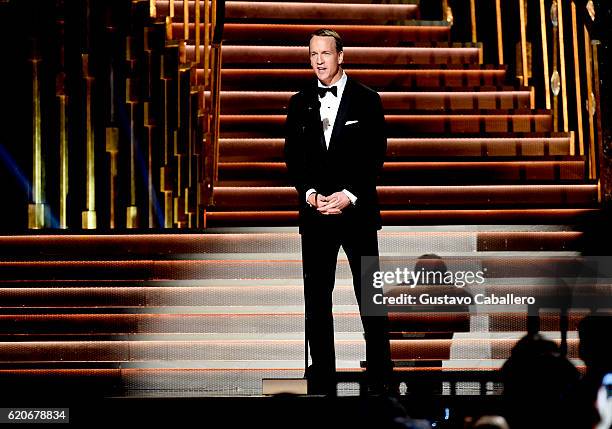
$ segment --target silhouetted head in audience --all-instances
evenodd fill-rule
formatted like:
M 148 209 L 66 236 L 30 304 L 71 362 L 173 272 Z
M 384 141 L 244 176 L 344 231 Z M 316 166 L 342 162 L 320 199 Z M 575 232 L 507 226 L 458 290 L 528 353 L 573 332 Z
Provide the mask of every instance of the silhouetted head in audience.
M 502 367 L 502 374 L 504 385 L 504 396 L 506 407 L 506 415 L 511 427 L 526 428 L 562 427 L 565 420 L 564 412 L 568 410 L 567 404 L 568 396 L 579 380 L 579 373 L 569 360 L 560 353 L 556 343 L 547 339 L 539 333 L 525 335 L 514 347 L 509 358 Z
M 578 330 L 580 339 L 579 352 L 580 358 L 584 361 L 588 371 L 595 372 L 602 375 L 608 372 L 612 372 L 612 341 L 610 341 L 610 336 L 612 332 L 612 315 L 606 314 L 595 314 L 585 317 L 579 324 Z
M 479 418 L 472 426 L 473 429 L 509 429 L 509 425 L 504 417 L 497 415 L 486 415 Z
M 576 416 L 576 423 L 574 427 L 578 429 L 586 428 L 590 429 L 600 423 L 600 416 L 596 406 L 597 394 L 602 385 L 603 377 L 608 373 L 612 372 L 612 343 L 609 338 L 612 331 L 612 315 L 608 313 L 595 313 L 586 317 L 579 322 L 578 331 L 580 340 L 579 351 L 579 356 L 584 362 L 586 366 L 586 372 L 575 394 L 574 412 Z

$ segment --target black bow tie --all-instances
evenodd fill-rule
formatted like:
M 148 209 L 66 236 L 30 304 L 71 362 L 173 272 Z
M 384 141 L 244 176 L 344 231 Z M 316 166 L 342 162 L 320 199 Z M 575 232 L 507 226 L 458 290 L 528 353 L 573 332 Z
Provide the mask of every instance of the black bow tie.
M 324 98 L 327 92 L 331 92 L 334 96 L 337 96 L 337 86 L 332 86 L 330 87 L 318 87 L 318 91 L 319 97 Z

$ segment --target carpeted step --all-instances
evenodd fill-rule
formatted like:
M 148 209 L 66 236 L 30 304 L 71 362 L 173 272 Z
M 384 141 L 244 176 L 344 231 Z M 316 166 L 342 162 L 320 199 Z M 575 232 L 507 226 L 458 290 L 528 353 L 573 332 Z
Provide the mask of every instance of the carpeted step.
M 446 21 L 410 21 L 401 26 L 377 25 L 332 25 L 342 36 L 345 46 L 366 46 L 374 44 L 381 46 L 401 46 L 411 42 L 449 41 L 450 29 Z M 257 44 L 262 45 L 306 45 L 308 41 L 308 35 L 321 28 L 321 24 L 270 24 L 248 23 L 226 23 L 223 32 L 224 45 L 236 44 L 241 45 Z M 172 24 L 173 34 L 184 37 L 184 24 L 182 22 Z M 189 24 L 189 43 L 194 45 L 195 35 L 195 24 Z M 203 36 L 205 27 L 201 24 L 201 33 Z
M 224 360 L 229 356 L 233 356 L 235 360 L 252 361 L 265 360 L 300 360 L 304 352 L 304 340 L 218 341 L 72 341 L 0 343 L 0 360 L 12 362 L 66 362 L 95 361 L 99 362 L 192 361 L 209 361 Z M 508 359 L 512 348 L 517 342 L 516 338 L 501 339 L 495 338 L 461 339 L 399 339 L 391 340 L 391 359 L 421 359 L 450 360 L 455 356 L 461 359 L 479 359 L 484 351 L 488 359 Z M 350 361 L 359 360 L 365 353 L 365 345 L 363 340 L 336 340 L 336 353 L 339 360 Z M 568 339 L 568 357 L 574 359 L 578 358 L 578 339 Z
M 96 368 L 88 367 L 79 369 L 55 368 L 42 368 L 30 370 L 0 370 L 0 382 L 11 391 L 13 398 L 39 398 L 46 399 L 51 395 L 61 398 L 74 398 L 78 400 L 91 397 L 100 398 L 107 396 L 114 397 L 114 401 L 123 401 L 119 412 L 115 407 L 108 413 L 110 403 L 106 400 L 103 413 L 99 414 L 97 420 L 112 425 L 118 415 L 132 415 L 135 409 L 153 422 L 161 413 L 151 413 L 149 408 L 171 397 L 175 407 L 180 403 L 191 409 L 196 404 L 194 396 L 206 397 L 207 402 L 201 402 L 200 409 L 218 406 L 222 409 L 243 409 L 245 404 L 249 404 L 249 413 L 261 413 L 263 403 L 250 398 L 245 402 L 227 404 L 227 397 L 238 396 L 262 395 L 262 379 L 298 379 L 304 376 L 303 360 L 279 362 L 283 367 L 272 367 L 273 362 L 263 362 L 259 365 L 236 367 L 225 366 L 208 368 L 194 366 L 180 368 L 145 365 L 138 363 L 109 368 Z M 456 386 L 458 395 L 452 403 L 463 408 L 474 402 L 474 395 L 481 394 L 480 382 L 500 379 L 499 366 L 481 366 L 477 368 L 409 367 L 394 368 L 395 373 L 399 376 L 409 375 L 410 380 L 468 382 L 472 386 Z M 340 395 L 347 390 L 349 395 L 358 395 L 357 379 L 361 379 L 363 369 L 338 362 L 339 378 L 354 382 L 350 388 L 339 386 Z M 294 415 L 303 410 L 303 399 L 315 401 L 322 413 L 330 413 L 331 407 L 320 405 L 326 403 L 326 398 L 300 398 L 299 404 L 287 402 L 287 398 L 270 399 L 283 401 L 267 404 L 271 413 L 277 412 L 279 404 L 289 408 Z M 338 412 L 338 404 L 344 404 L 342 417 L 336 420 L 341 425 L 352 419 L 358 427 L 357 419 L 353 414 L 356 407 L 363 407 L 362 403 L 355 404 L 340 400 L 334 403 L 333 410 Z M 227 414 L 221 413 L 212 418 L 227 426 Z M 92 413 L 101 412 L 101 407 L 80 416 L 84 423 Z M 270 418 L 249 419 L 269 425 Z M 209 402 L 212 396 L 222 396 L 223 402 Z M 319 423 L 324 420 L 308 416 L 306 421 Z M 185 408 L 180 416 L 195 417 Z M 135 423 L 143 423 L 143 416 L 131 420 Z M 422 393 L 416 393 L 413 400 L 422 399 Z M 324 421 L 329 424 L 330 416 L 325 414 Z M 463 405 L 457 405 L 460 399 Z
M 349 3 L 336 4 L 332 3 L 300 2 L 225 1 L 225 18 L 228 23 L 237 21 L 280 22 L 291 21 L 325 23 L 386 23 L 390 21 L 401 21 L 413 19 L 418 17 L 418 4 L 414 3 L 398 4 L 371 4 Z M 156 1 L 157 14 L 165 16 L 169 15 L 169 1 Z M 175 19 L 181 21 L 183 16 L 183 1 L 175 1 L 174 8 Z M 195 13 L 195 1 L 189 1 L 189 16 L 193 17 Z M 203 5 L 200 13 L 203 17 Z
M 499 161 L 493 162 L 483 161 L 467 162 L 453 161 L 443 162 L 439 161 L 427 162 L 385 162 L 378 183 L 382 185 L 400 185 L 404 183 L 410 183 L 414 185 L 425 184 L 471 184 L 520 183 L 577 182 L 585 179 L 585 160 L 569 160 L 567 161 Z M 219 187 L 230 186 L 291 186 L 285 162 L 220 162 L 219 167 Z
M 130 259 L 175 259 L 180 257 L 194 259 L 211 259 L 222 255 L 238 257 L 244 254 L 258 254 L 301 255 L 300 234 L 295 230 L 290 232 L 265 232 L 185 234 L 91 235 L 0 236 L 0 259 L 7 261 L 16 260 L 70 260 L 81 259 L 92 260 L 119 259 L 128 255 Z M 523 230 L 510 225 L 498 230 L 488 230 L 484 227 L 477 231 L 442 229 L 420 231 L 416 230 L 383 230 L 378 233 L 380 251 L 384 253 L 402 254 L 402 249 L 409 248 L 429 247 L 433 250 L 443 249 L 445 244 L 449 249 L 461 242 L 474 243 L 465 249 L 469 251 L 482 250 L 490 251 L 509 250 L 574 250 L 582 234 L 578 231 L 566 230 L 560 226 L 558 230 L 546 230 L 542 227 Z
M 218 280 L 218 285 L 206 286 L 182 286 L 180 282 L 163 286 L 141 285 L 137 281 L 122 282 L 130 286 L 116 286 L 84 281 L 33 281 L 19 286 L 6 282 L 0 290 L 3 304 L 2 313 L 24 313 L 36 309 L 40 312 L 74 311 L 94 314 L 102 309 L 108 312 L 135 309 L 152 312 L 171 307 L 179 307 L 186 311 L 198 306 L 223 308 L 255 306 L 263 307 L 269 311 L 280 306 L 301 306 L 303 302 L 303 285 L 288 280 L 283 284 L 275 284 L 271 281 L 269 285 L 257 285 L 233 285 Z M 487 290 L 501 296 L 514 293 L 522 296 L 547 297 L 557 292 L 552 284 L 538 284 L 530 285 L 530 280 L 518 281 L 512 284 L 493 284 L 494 279 L 487 283 Z M 352 285 L 340 284 L 335 286 L 334 301 L 337 305 L 356 305 Z M 544 251 L 557 250 L 559 244 L 547 242 L 542 243 L 529 241 L 533 251 Z M 589 292 L 596 296 L 598 292 L 595 287 L 584 285 L 580 290 L 584 293 Z M 409 293 L 414 291 L 399 289 L 392 294 Z M 497 249 L 490 242 L 487 251 Z M 75 286 L 75 283 L 84 284 L 90 286 Z M 601 285 L 600 291 L 610 287 Z
M 344 47 L 344 60 L 354 66 L 362 67 L 375 65 L 377 67 L 391 69 L 403 68 L 408 65 L 417 64 L 441 65 L 446 64 L 478 64 L 480 48 L 471 44 L 465 44 L 454 47 L 438 47 L 434 46 L 420 47 Z M 309 58 L 307 46 L 288 47 L 284 46 L 252 46 L 224 45 L 222 49 L 223 67 L 242 67 L 246 65 L 253 67 L 273 64 L 276 68 L 282 65 L 302 68 Z M 187 61 L 195 61 L 195 46 L 186 46 Z M 204 55 L 204 48 L 200 46 L 201 54 Z
M 567 206 L 582 207 L 594 206 L 597 201 L 597 185 L 582 184 L 580 185 L 494 185 L 470 186 L 378 186 L 378 194 L 381 208 L 411 209 L 420 208 L 511 208 L 563 208 Z M 232 210 L 294 209 L 297 203 L 295 187 L 254 187 L 250 188 L 232 187 L 218 187 L 214 189 L 215 210 Z
M 400 90 L 445 90 L 449 88 L 459 88 L 466 91 L 477 90 L 482 86 L 503 86 L 506 82 L 506 70 L 505 66 L 457 65 L 443 65 L 433 66 L 419 65 L 419 68 L 406 68 L 394 70 L 368 69 L 357 68 L 348 64 L 343 64 L 347 73 L 362 83 L 379 91 Z M 312 69 L 244 68 L 240 69 L 222 68 L 221 87 L 222 91 L 231 90 L 287 90 L 295 92 L 310 80 L 315 79 Z M 203 78 L 203 69 L 198 69 L 199 79 Z
M 485 159 L 489 157 L 525 159 L 533 159 L 537 157 L 560 157 L 569 155 L 570 136 L 562 133 L 518 134 L 505 134 L 495 135 L 491 133 L 488 138 L 468 137 L 408 138 L 388 138 L 387 151 L 387 159 L 392 160 L 402 159 L 411 160 L 415 158 L 438 160 L 445 159 L 466 158 Z M 284 138 L 221 138 L 219 144 L 220 162 L 263 162 L 284 161 Z
M 447 113 L 434 114 L 430 111 L 417 112 L 413 111 L 409 114 L 399 115 L 395 114 L 385 115 L 387 133 L 387 137 L 401 137 L 432 134 L 481 134 L 481 138 L 488 133 L 520 132 L 527 133 L 552 131 L 552 115 L 550 111 L 523 111 L 519 110 L 501 111 L 496 110 L 475 112 L 469 110 L 464 112 L 458 111 Z M 286 119 L 286 115 L 221 115 L 220 122 L 220 132 L 222 138 L 259 138 L 284 137 L 284 126 Z
M 387 113 L 395 112 L 400 113 L 416 110 L 430 110 L 450 112 L 454 110 L 505 109 L 530 109 L 530 90 L 517 91 L 509 90 L 489 90 L 485 86 L 478 91 L 402 92 L 380 92 L 384 108 Z M 294 92 L 264 91 L 222 91 L 220 101 L 222 114 L 286 113 L 289 101 Z M 210 102 L 210 94 L 206 92 L 206 104 Z
M 189 337 L 189 334 L 213 333 L 219 336 L 226 335 L 230 338 L 258 334 L 262 336 L 291 334 L 300 335 L 304 333 L 304 313 L 299 311 L 289 313 L 269 312 L 242 314 L 221 311 L 213 314 L 70 314 L 0 315 L 0 335 L 14 335 L 13 341 L 14 347 L 18 347 L 20 338 L 30 335 L 32 340 L 38 336 L 53 334 L 58 335 L 96 335 L 101 337 L 112 334 L 122 334 L 156 335 L 180 333 Z M 390 331 L 399 334 L 406 334 L 407 338 L 414 333 L 423 332 L 485 332 L 527 331 L 528 318 L 525 311 L 510 312 L 497 310 L 488 313 L 484 312 L 472 315 L 468 312 L 412 312 L 390 313 Z M 362 328 L 359 313 L 355 312 L 334 312 L 335 331 L 339 333 L 362 333 Z M 549 310 L 541 313 L 541 330 L 550 330 L 554 331 L 559 329 L 559 312 Z M 580 320 L 587 314 L 586 310 L 578 311 L 571 310 L 569 314 L 569 329 L 575 330 Z
M 132 362 L 213 361 L 226 360 L 229 356 L 238 361 L 300 360 L 304 354 L 304 342 L 302 338 L 293 340 L 244 340 L 240 341 L 222 340 L 198 341 L 191 340 L 183 341 L 69 341 L 35 342 L 25 341 L 0 343 L 0 360 L 6 362 L 79 362 L 86 361 L 109 362 Z M 363 340 L 341 341 L 337 342 L 336 348 L 339 359 L 358 361 L 364 353 Z
M 152 261 L 62 261 L 16 262 L 0 262 L 0 270 L 6 280 L 34 280 L 54 278 L 64 280 L 111 279 L 143 279 L 147 281 L 247 278 L 270 279 L 278 277 L 292 279 L 301 277 L 301 260 L 282 260 L 262 259 L 260 260 L 202 260 Z M 486 266 L 489 278 L 530 276 L 547 277 L 556 269 L 560 273 L 572 274 L 582 267 L 579 260 L 567 257 L 528 259 L 515 257 L 510 259 L 506 257 L 503 261 L 491 257 L 481 261 L 475 261 L 466 257 L 464 263 L 471 267 L 478 262 L 479 266 Z M 337 277 L 344 279 L 350 277 L 350 270 L 347 261 L 339 259 Z M 380 263 L 386 267 L 405 263 L 405 259 L 393 260 L 388 258 Z
M 384 225 L 457 225 L 464 224 L 469 225 L 502 223 L 507 224 L 526 224 L 530 223 L 543 224 L 575 224 L 590 219 L 598 213 L 598 209 L 570 208 L 566 209 L 442 209 L 412 210 L 408 209 L 392 210 L 383 210 L 381 213 Z M 273 210 L 227 211 L 219 210 L 207 212 L 207 225 L 211 227 L 256 226 L 294 226 L 298 224 L 298 213 L 294 210 Z
M 106 280 L 131 280 L 140 279 L 146 281 L 224 279 L 238 278 L 247 279 L 272 279 L 276 278 L 293 279 L 302 277 L 302 261 L 298 259 L 262 259 L 181 260 L 169 261 L 136 260 L 108 261 L 72 261 L 0 262 L 0 272 L 5 280 L 39 280 L 44 279 L 77 280 L 99 279 Z M 486 271 L 488 278 L 540 277 L 548 278 L 552 275 L 577 275 L 577 270 L 585 269 L 580 260 L 575 257 L 563 256 L 535 258 L 524 255 L 510 258 L 506 255 L 495 257 L 480 257 L 476 260 L 474 255 L 470 257 L 454 258 L 452 262 L 459 268 L 465 267 L 472 268 L 477 265 Z M 341 279 L 351 278 L 348 261 L 339 259 L 336 276 Z M 381 260 L 381 270 L 406 263 L 406 257 L 388 258 Z
M 494 312 L 474 314 L 469 312 L 412 312 L 390 313 L 389 318 L 391 324 L 390 331 L 393 338 L 418 338 L 419 333 L 431 331 L 462 332 L 498 332 L 521 331 L 526 332 L 528 327 L 528 315 L 524 312 L 492 311 Z M 540 330 L 545 331 L 560 331 L 560 320 L 559 311 L 540 311 Z M 568 329 L 576 332 L 579 322 L 589 313 L 583 310 L 570 310 L 568 314 Z

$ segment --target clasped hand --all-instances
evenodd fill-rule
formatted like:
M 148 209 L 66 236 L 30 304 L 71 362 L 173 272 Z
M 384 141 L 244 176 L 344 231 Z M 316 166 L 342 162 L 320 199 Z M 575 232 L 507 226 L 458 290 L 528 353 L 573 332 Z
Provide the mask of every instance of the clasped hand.
M 343 210 L 351 204 L 351 201 L 345 193 L 340 191 L 327 196 L 319 194 L 312 194 L 309 197 L 309 201 L 321 214 L 328 215 L 334 215 L 341 214 Z M 316 202 L 314 200 L 316 195 Z

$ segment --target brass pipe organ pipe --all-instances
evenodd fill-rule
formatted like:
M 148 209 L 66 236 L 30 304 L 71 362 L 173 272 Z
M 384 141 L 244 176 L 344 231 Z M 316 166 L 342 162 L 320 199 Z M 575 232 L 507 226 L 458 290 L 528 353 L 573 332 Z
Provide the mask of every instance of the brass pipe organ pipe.
M 589 179 L 595 179 L 597 175 L 596 160 L 595 137 L 594 116 L 593 114 L 595 99 L 593 92 L 593 66 L 591 52 L 591 43 L 588 29 L 585 24 L 583 28 L 584 34 L 586 81 L 587 88 L 588 110 L 589 132 Z
M 476 12 L 476 8 L 475 1 L 477 0 L 470 0 L 470 5 L 471 27 L 471 31 L 472 43 L 477 43 L 477 33 Z
M 548 46 L 548 41 L 546 29 L 545 7 L 544 0 L 540 0 L 540 28 L 542 40 L 542 53 L 543 63 L 544 83 L 545 91 L 546 109 L 551 109 L 550 85 L 549 74 Z
M 564 30 L 563 21 L 563 17 L 562 0 L 557 0 L 558 14 L 559 36 L 560 72 L 561 70 L 561 88 L 563 107 L 563 118 L 564 122 L 563 127 L 564 132 L 568 132 L 569 128 L 568 119 L 568 109 L 566 85 L 565 54 Z M 570 149 L 570 155 L 574 155 L 576 149 L 572 146 Z
M 503 43 L 502 21 L 501 12 L 501 0 L 496 0 L 496 22 L 497 28 L 498 50 L 498 60 L 500 65 L 504 64 Z
M 582 99 L 581 92 L 580 71 L 579 60 L 578 37 L 576 7 L 575 2 L 572 0 L 571 3 L 572 29 L 573 50 L 574 60 L 575 85 L 576 97 L 576 108 L 578 127 L 578 133 L 579 155 L 584 156 L 583 120 L 582 122 Z
M 60 16 L 57 21 L 59 36 L 59 71 L 56 77 L 56 92 L 57 104 L 59 115 L 59 136 L 58 134 L 59 143 L 59 229 L 68 229 L 68 212 L 67 208 L 69 185 L 69 179 L 68 132 L 68 113 L 67 109 L 68 103 L 68 98 L 66 93 L 65 52 L 65 20 Z
M 604 156 L 603 149 L 602 123 L 601 112 L 600 76 L 599 73 L 599 63 L 598 59 L 599 55 L 598 50 L 601 43 L 598 39 L 591 42 L 592 50 L 593 69 L 594 91 L 594 106 L 593 111 L 596 115 L 596 123 L 598 154 L 599 160 L 602 160 Z M 600 174 L 598 183 L 599 193 L 599 202 L 601 202 L 603 197 L 601 191 L 606 189 L 607 183 L 604 182 L 606 175 L 604 174 Z
M 89 54 L 82 54 L 82 71 L 85 84 L 86 124 L 86 209 L 82 213 L 82 225 L 83 229 L 96 229 L 97 223 L 95 205 L 95 145 L 92 92 L 93 88 L 94 78 L 89 75 Z
M 33 176 L 31 194 L 31 201 L 28 206 L 28 227 L 31 229 L 41 229 L 46 226 L 47 208 L 44 199 L 45 194 L 44 189 L 44 168 L 42 148 L 42 130 L 40 76 L 40 64 L 41 60 L 38 54 L 36 45 L 34 46 L 32 58 L 30 60 L 32 67 L 32 120 L 33 132 L 32 136 L 33 162 Z
M 197 67 L 200 63 L 201 56 L 200 51 L 200 0 L 195 0 L 195 55 L 196 71 Z M 196 75 L 196 86 L 197 84 L 197 73 Z
M 139 227 L 139 212 L 137 204 L 136 175 L 136 160 L 138 153 L 136 131 L 136 123 L 135 119 L 138 100 L 138 83 L 137 78 L 133 77 L 136 69 L 136 65 L 135 40 L 133 36 L 126 37 L 126 55 L 125 59 L 127 64 L 128 76 L 125 81 L 125 101 L 128 109 L 129 119 L 129 166 L 130 171 L 129 182 L 129 203 L 126 209 L 126 227 L 130 229 Z
M 559 108 L 559 97 L 561 82 L 560 76 L 558 70 L 558 56 L 559 46 L 558 37 L 559 39 L 558 30 L 558 13 L 557 0 L 553 0 L 551 8 L 551 20 L 553 27 L 553 50 L 552 57 L 553 71 L 550 78 L 551 90 L 554 97 L 553 100 L 553 130 L 558 133 L 559 127 L 559 116 L 558 112 Z
M 522 72 L 522 86 L 528 86 L 528 80 L 529 76 L 528 72 L 527 51 L 526 27 L 527 23 L 527 19 L 525 7 L 525 0 L 519 0 L 520 18 L 520 33 Z

